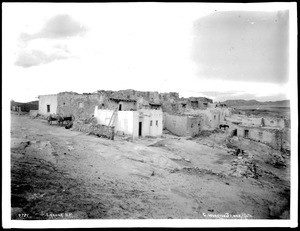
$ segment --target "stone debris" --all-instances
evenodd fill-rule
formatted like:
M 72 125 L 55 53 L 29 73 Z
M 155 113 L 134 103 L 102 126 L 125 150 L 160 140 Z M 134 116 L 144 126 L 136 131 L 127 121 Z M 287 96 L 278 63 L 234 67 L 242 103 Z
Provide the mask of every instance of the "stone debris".
M 182 170 L 184 172 L 190 174 L 202 175 L 206 174 L 213 175 L 223 178 L 227 176 L 226 175 L 222 173 L 217 173 L 215 172 L 211 169 L 207 169 L 196 167 L 183 167 Z
M 231 172 L 229 175 L 238 177 L 253 178 L 257 179 L 260 175 L 261 176 L 258 172 L 257 165 L 252 155 L 250 156 L 241 156 L 241 155 L 236 159 L 231 162 L 232 165 Z
M 283 155 L 279 154 L 273 153 L 268 155 L 270 156 L 269 159 L 265 162 L 272 165 L 277 168 L 285 168 L 286 166 L 285 160 Z

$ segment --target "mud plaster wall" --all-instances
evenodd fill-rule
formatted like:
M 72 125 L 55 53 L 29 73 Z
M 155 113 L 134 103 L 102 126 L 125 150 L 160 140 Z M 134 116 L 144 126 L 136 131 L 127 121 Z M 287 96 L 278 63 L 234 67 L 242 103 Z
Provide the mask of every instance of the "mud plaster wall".
M 162 135 L 163 125 L 163 115 L 161 110 L 152 110 L 142 109 L 138 111 L 139 115 L 139 122 L 142 122 L 142 136 L 146 136 L 157 137 Z
M 115 127 L 115 131 L 122 134 L 132 135 L 134 137 L 138 137 L 139 122 L 142 122 L 142 136 L 153 136 L 153 137 L 162 135 L 162 111 L 158 110 L 149 110 L 143 109 L 145 110 L 133 111 L 118 111 L 115 119 L 113 124 Z M 113 110 L 99 110 L 95 107 L 95 118 L 97 119 L 97 123 L 102 124 L 108 125 L 113 113 Z
M 181 136 L 193 136 L 198 134 L 201 130 L 201 118 L 185 116 L 173 115 L 169 115 L 168 113 L 164 113 L 164 127 L 171 132 L 176 135 Z
M 243 125 L 248 126 L 261 126 L 262 124 L 262 118 L 254 117 L 249 117 L 242 115 L 237 115 L 235 114 L 230 117 L 231 118 L 227 118 L 225 119 L 231 122 L 241 122 Z
M 264 118 L 264 122 L 265 126 L 270 127 L 276 127 L 283 128 L 285 127 L 285 123 L 284 119 L 278 118 Z
M 55 114 L 57 113 L 58 103 L 58 96 L 56 95 L 41 95 L 43 96 L 39 96 L 39 114 L 47 116 L 51 114 Z M 50 105 L 50 112 L 47 112 L 47 105 Z
M 221 112 L 215 109 L 207 109 L 205 110 L 195 110 L 190 112 L 193 114 L 195 114 L 202 115 L 204 119 L 204 126 L 208 129 L 214 129 L 219 127 L 221 118 Z
M 187 116 L 183 116 L 171 115 L 167 113 L 164 113 L 164 127 L 169 131 L 176 135 L 181 136 L 186 136 L 187 124 Z
M 193 136 L 198 135 L 201 131 L 201 127 L 202 129 L 201 123 L 203 122 L 202 119 L 203 118 L 197 117 L 188 117 L 187 124 L 187 131 L 186 135 L 189 136 Z
M 281 130 L 269 129 L 258 128 L 248 127 L 240 127 L 240 125 L 237 129 L 237 134 L 238 136 L 250 139 L 256 141 L 266 144 L 271 147 L 275 149 L 280 150 L 282 147 L 282 138 L 283 138 L 282 134 L 283 134 Z M 245 130 L 248 130 L 248 137 L 245 137 Z

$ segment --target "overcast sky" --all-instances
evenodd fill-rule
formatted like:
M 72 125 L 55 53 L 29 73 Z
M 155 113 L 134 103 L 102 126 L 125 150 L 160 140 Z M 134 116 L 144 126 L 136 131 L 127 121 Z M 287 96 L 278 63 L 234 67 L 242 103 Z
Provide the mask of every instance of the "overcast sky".
M 215 100 L 237 99 L 278 100 L 289 98 L 290 81 L 289 70 L 289 5 L 272 5 L 222 4 L 203 4 L 199 3 L 179 4 L 147 3 L 127 4 L 65 4 L 7 3 L 2 5 L 3 21 L 3 84 L 11 99 L 22 102 L 36 100 L 37 95 L 58 93 L 62 91 L 91 92 L 102 89 L 107 90 L 136 89 L 144 91 L 179 92 L 181 96 L 206 96 Z

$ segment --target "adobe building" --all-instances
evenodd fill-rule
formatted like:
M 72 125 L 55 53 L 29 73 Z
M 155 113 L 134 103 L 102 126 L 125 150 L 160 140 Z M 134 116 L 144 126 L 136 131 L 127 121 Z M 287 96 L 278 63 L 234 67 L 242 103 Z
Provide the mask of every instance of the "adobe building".
M 266 127 L 256 127 L 244 126 L 242 125 L 237 127 L 237 132 L 236 134 L 237 136 L 252 140 L 266 144 L 271 147 L 277 150 L 281 150 L 283 147 L 283 134 L 282 130 Z
M 99 109 L 95 107 L 94 117 L 96 118 L 98 124 L 109 126 L 114 126 L 116 134 L 124 134 L 132 136 L 133 138 L 150 136 L 148 137 L 158 137 L 162 135 L 163 125 L 162 121 L 163 119 L 163 115 L 161 110 L 146 109 L 132 110 L 115 110 Z
M 192 137 L 197 135 L 201 132 L 203 124 L 203 119 L 200 117 L 184 115 L 173 115 L 166 113 L 164 113 L 164 128 L 171 132 L 172 133 L 178 136 L 192 136 Z

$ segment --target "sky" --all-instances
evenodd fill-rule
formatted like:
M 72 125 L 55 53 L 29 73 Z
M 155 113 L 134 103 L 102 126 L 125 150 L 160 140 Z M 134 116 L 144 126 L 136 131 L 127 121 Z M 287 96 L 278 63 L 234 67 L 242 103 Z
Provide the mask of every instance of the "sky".
M 229 4 L 177 3 L 171 4 L 155 3 L 6 3 L 2 5 L 3 59 L 3 88 L 10 99 L 21 102 L 36 100 L 38 95 L 53 94 L 65 91 L 72 91 L 80 93 L 102 90 L 112 90 L 133 89 L 143 91 L 178 92 L 182 97 L 203 96 L 211 98 L 215 101 L 221 101 L 229 99 L 255 99 L 260 101 L 289 99 L 292 86 L 290 68 L 290 5 L 270 4 L 255 5 L 247 4 Z

